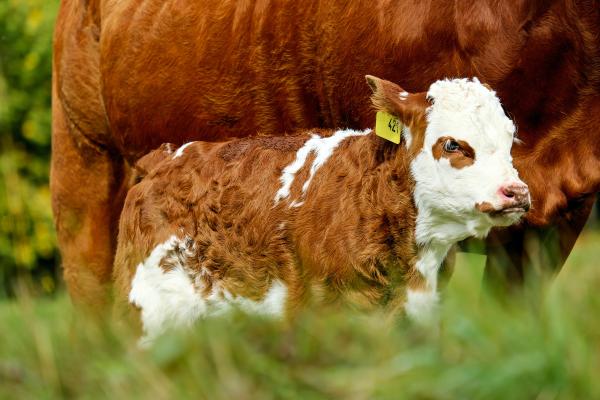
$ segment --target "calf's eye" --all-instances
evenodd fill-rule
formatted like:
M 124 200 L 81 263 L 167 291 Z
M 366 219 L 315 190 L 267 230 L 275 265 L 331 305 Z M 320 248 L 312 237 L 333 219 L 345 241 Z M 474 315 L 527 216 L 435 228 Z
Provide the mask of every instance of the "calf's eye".
M 460 146 L 455 140 L 449 139 L 444 142 L 444 151 L 449 152 L 454 152 L 459 150 L 460 148 Z

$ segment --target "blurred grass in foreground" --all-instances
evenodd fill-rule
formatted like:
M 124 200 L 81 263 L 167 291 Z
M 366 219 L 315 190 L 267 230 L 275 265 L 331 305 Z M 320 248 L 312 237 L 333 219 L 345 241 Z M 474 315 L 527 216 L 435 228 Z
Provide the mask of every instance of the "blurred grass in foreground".
M 599 256 L 600 232 L 588 232 L 581 239 L 560 276 L 545 289 L 542 304 L 517 296 L 501 303 L 477 294 L 480 289 L 478 279 L 472 279 L 467 271 L 477 271 L 475 266 L 461 265 L 463 277 L 450 283 L 442 309 L 442 328 L 438 334 L 413 326 L 402 320 L 393 321 L 378 314 L 362 315 L 347 311 L 326 315 L 308 312 L 291 325 L 239 315 L 201 322 L 192 332 L 171 333 L 163 337 L 148 352 L 137 349 L 135 332 L 111 322 L 93 323 L 73 310 L 66 296 L 39 300 L 26 296 L 0 307 L 0 398 L 88 398 L 323 399 L 327 398 L 344 399 L 587 399 L 600 398 L 600 319 L 600 296 L 596 293 L 600 283 Z M 461 260 L 478 261 L 469 255 Z

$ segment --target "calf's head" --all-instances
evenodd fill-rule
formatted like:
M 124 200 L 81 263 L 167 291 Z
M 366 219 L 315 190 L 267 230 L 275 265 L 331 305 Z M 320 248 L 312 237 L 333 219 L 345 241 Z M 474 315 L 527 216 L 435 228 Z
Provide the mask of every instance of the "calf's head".
M 367 81 L 373 92 L 372 100 L 377 109 L 396 116 L 403 125 L 403 140 L 409 151 L 411 159 L 411 170 L 415 183 L 414 199 L 420 214 L 424 213 L 437 221 L 459 222 L 467 226 L 468 235 L 484 236 L 492 226 L 505 226 L 517 222 L 530 206 L 530 198 L 527 186 L 519 177 L 513 165 L 510 151 L 515 138 L 515 125 L 505 114 L 494 91 L 477 80 L 461 79 L 443 80 L 433 83 L 427 92 L 409 93 L 393 83 L 367 75 Z

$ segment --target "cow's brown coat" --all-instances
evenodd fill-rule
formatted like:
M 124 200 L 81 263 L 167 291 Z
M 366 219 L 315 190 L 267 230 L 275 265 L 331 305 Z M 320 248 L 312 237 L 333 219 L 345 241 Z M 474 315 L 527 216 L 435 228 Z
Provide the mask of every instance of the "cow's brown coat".
M 513 147 L 514 162 L 531 191 L 534 206 L 527 219 L 537 232 L 558 227 L 561 256 L 543 264 L 561 265 L 583 225 L 600 182 L 600 69 L 600 4 L 599 0 L 505 1 L 398 2 L 380 1 L 283 1 L 63 0 L 57 21 L 54 46 L 52 194 L 53 206 L 66 279 L 72 298 L 93 304 L 103 301 L 102 287 L 110 278 L 117 223 L 131 165 L 144 153 L 164 142 L 182 143 L 191 139 L 212 140 L 258 132 L 279 133 L 305 127 L 368 127 L 373 123 L 362 76 L 368 72 L 399 83 L 412 92 L 423 90 L 429 82 L 448 76 L 477 76 L 494 87 L 518 126 L 523 145 Z M 522 242 L 524 229 L 492 238 L 501 254 L 507 249 L 516 266 L 537 254 L 527 254 Z

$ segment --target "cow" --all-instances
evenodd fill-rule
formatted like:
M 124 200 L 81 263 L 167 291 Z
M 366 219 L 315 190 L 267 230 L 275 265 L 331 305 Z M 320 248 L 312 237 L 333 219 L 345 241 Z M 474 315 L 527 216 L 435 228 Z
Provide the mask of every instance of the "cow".
M 52 204 L 66 283 L 74 301 L 98 307 L 106 301 L 122 204 L 132 178 L 132 167 L 142 155 L 168 141 L 178 146 L 192 140 L 215 141 L 256 133 L 277 134 L 315 127 L 365 129 L 373 123 L 363 76 L 369 72 L 399 84 L 411 92 L 424 91 L 431 82 L 447 77 L 476 76 L 493 87 L 516 124 L 522 144 L 513 148 L 514 164 L 531 191 L 532 207 L 524 223 L 514 229 L 491 232 L 487 239 L 488 273 L 498 281 L 520 282 L 527 271 L 558 270 L 569 253 L 590 211 L 593 199 L 600 186 L 600 93 L 600 4 L 598 0 L 417 1 L 358 0 L 354 1 L 228 0 L 62 0 L 56 25 L 53 58 L 53 126 L 51 180 Z
M 529 191 L 512 165 L 510 151 L 516 134 L 513 122 L 506 116 L 495 93 L 474 79 L 443 80 L 432 83 L 427 92 L 409 93 L 396 84 L 367 75 L 378 114 L 377 137 L 373 130 L 307 131 L 288 136 L 258 136 L 219 142 L 190 142 L 173 151 L 168 144 L 142 158 L 138 182 L 129 190 L 121 217 L 114 271 L 118 299 L 139 308 L 146 340 L 151 340 L 170 326 L 185 326 L 204 316 L 217 315 L 236 307 L 246 311 L 278 316 L 294 313 L 310 299 L 328 304 L 338 299 L 349 299 L 358 306 L 382 305 L 393 311 L 402 309 L 417 322 L 431 321 L 437 301 L 437 272 L 452 245 L 470 236 L 485 237 L 492 227 L 515 224 L 530 207 Z

